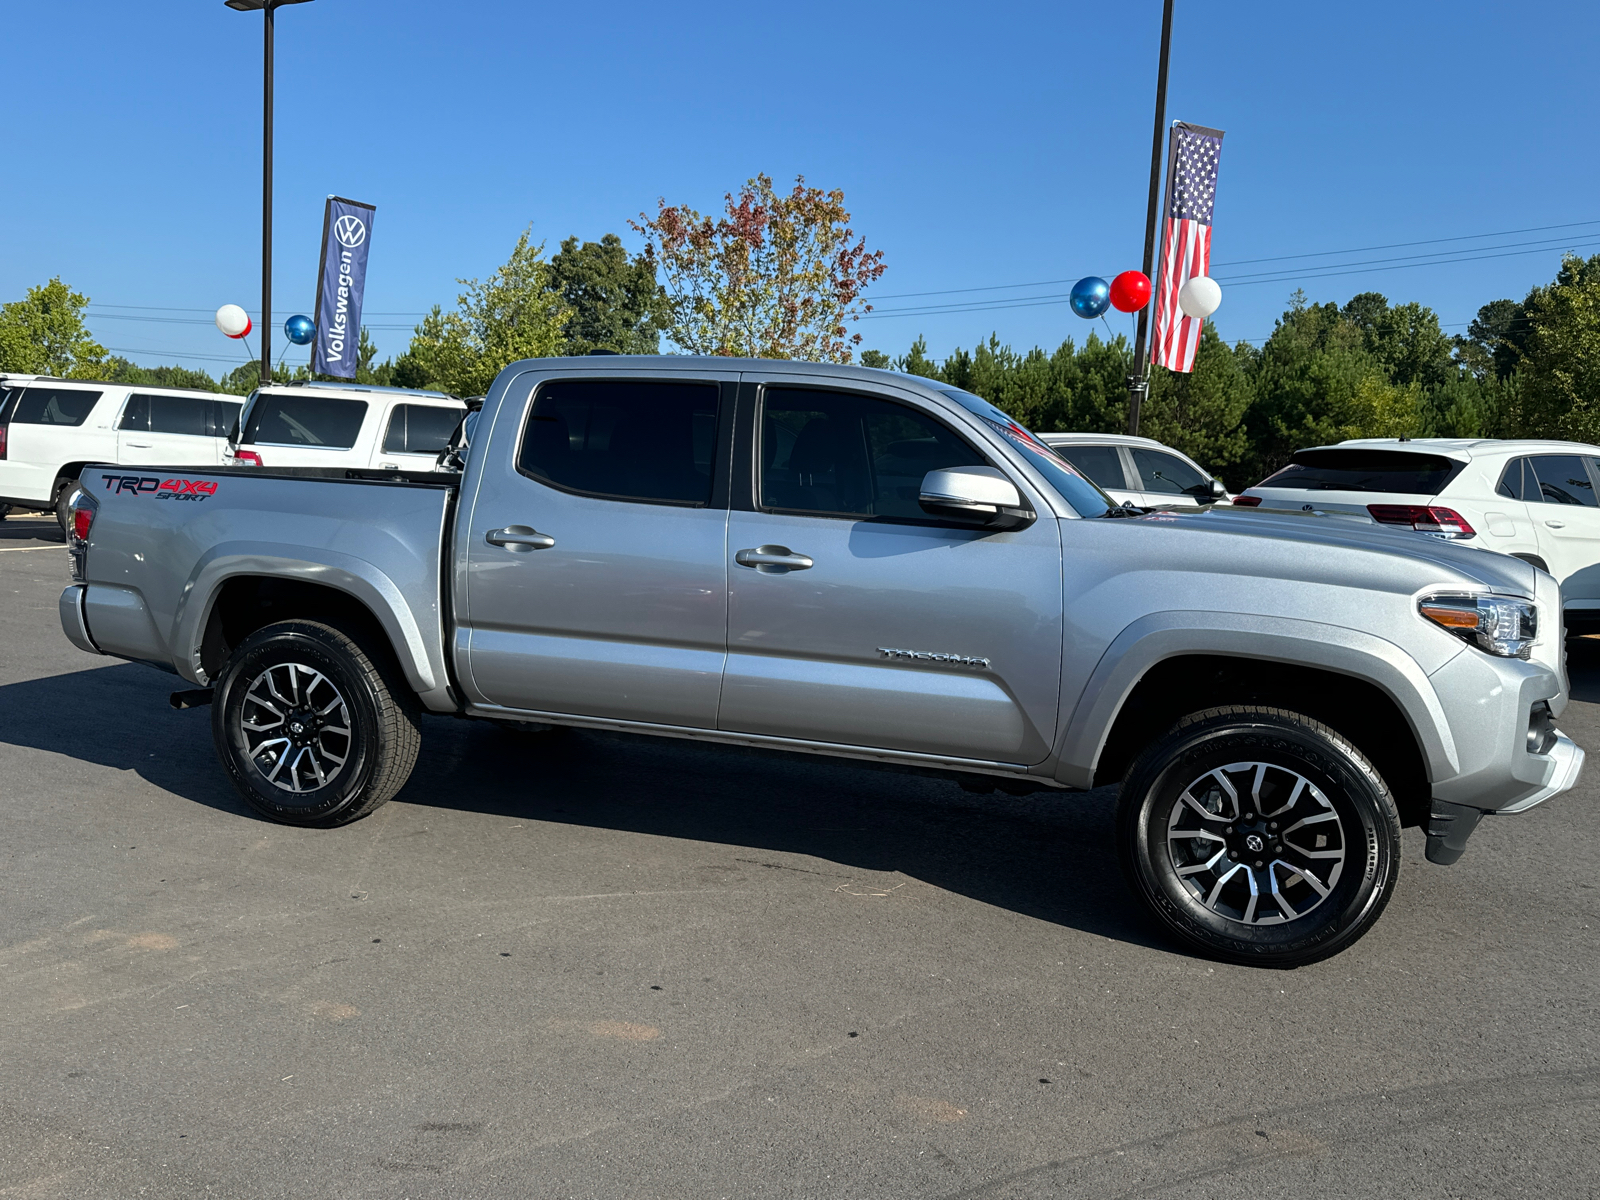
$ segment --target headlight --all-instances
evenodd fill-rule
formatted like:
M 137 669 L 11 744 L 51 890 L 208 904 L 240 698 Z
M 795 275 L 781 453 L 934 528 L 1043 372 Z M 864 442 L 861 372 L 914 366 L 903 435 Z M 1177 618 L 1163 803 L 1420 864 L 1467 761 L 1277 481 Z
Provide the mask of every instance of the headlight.
M 1528 658 L 1537 636 L 1537 607 L 1532 601 L 1520 598 L 1484 595 L 1436 595 L 1420 600 L 1418 609 L 1424 617 L 1486 651 L 1499 656 Z

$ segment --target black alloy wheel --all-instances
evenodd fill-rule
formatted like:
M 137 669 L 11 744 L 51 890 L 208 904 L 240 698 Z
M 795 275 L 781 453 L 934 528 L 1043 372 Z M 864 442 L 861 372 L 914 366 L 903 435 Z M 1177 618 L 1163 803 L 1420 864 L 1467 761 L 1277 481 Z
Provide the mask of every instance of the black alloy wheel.
M 1339 733 L 1303 715 L 1272 708 L 1226 707 L 1189 715 L 1138 757 L 1121 788 L 1117 820 L 1118 849 L 1128 883 L 1159 922 L 1177 938 L 1213 958 L 1248 965 L 1295 968 L 1334 955 L 1361 937 L 1380 916 L 1396 886 L 1401 844 L 1399 815 L 1388 787 L 1363 754 Z
M 213 737 L 220 758 L 234 785 L 253 810 L 274 821 L 297 826 L 332 827 L 364 817 L 395 795 L 409 778 L 421 744 L 417 701 L 389 656 L 377 647 L 370 655 L 355 639 L 333 626 L 306 620 L 290 620 L 262 628 L 249 636 L 231 655 L 216 684 L 212 708 Z

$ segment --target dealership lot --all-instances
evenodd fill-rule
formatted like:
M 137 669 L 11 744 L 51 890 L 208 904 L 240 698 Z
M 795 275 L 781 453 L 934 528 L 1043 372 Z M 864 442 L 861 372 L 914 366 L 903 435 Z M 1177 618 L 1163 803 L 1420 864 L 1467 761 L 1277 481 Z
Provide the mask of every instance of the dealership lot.
M 1219 966 L 1175 950 L 1136 911 L 1110 856 L 1113 797 L 973 796 L 951 783 L 850 765 L 571 731 L 529 736 L 437 717 L 426 720 L 427 753 L 397 802 L 336 832 L 290 830 L 248 816 L 211 754 L 208 710 L 171 711 L 172 676 L 74 651 L 55 614 L 68 563 L 44 521 L 0 522 L 0 1078 L 0 1196 L 1082 1197 L 1243 1195 L 1590 1196 L 1600 1184 L 1600 812 L 1600 640 L 1581 643 L 1572 663 L 1576 702 L 1560 722 L 1592 755 L 1580 788 L 1523 817 L 1485 822 L 1456 868 L 1426 865 L 1419 830 L 1408 830 L 1399 893 L 1382 923 L 1335 960 L 1286 974 Z

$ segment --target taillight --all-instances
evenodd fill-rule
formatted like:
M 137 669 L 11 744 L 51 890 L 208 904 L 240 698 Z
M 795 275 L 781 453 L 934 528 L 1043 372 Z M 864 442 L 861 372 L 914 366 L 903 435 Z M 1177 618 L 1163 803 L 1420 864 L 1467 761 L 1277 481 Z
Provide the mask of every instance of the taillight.
M 1461 539 L 1475 536 L 1475 530 L 1459 513 L 1447 507 L 1415 505 L 1368 505 L 1368 513 L 1379 523 L 1410 527 L 1416 531 L 1447 539 Z
M 69 500 L 68 547 L 71 560 L 72 577 L 79 582 L 86 581 L 86 566 L 87 542 L 99 504 L 87 490 L 79 488 L 74 491 Z
M 6 459 L 6 454 L 8 427 L 5 425 L 0 425 L 0 459 Z
M 259 467 L 264 465 L 260 455 L 257 452 L 241 449 L 234 451 L 234 457 L 237 462 L 253 465 Z
M 87 541 L 94 517 L 94 510 L 86 507 L 74 509 L 72 513 L 73 531 L 73 536 L 80 541 Z
M 1252 507 L 1261 506 L 1262 497 L 1243 495 L 1238 495 L 1233 498 L 1232 502 L 1233 506 Z

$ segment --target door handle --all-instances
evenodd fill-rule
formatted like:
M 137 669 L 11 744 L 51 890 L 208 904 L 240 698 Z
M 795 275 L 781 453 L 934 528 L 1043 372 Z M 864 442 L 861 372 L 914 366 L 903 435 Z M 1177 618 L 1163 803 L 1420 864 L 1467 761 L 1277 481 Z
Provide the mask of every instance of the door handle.
M 1545 523 L 1548 527 L 1555 529 L 1560 529 L 1565 527 L 1565 522 L 1553 520 L 1546 520 Z
M 136 442 L 131 440 L 126 443 L 130 448 L 151 448 L 152 444 L 144 442 Z
M 788 547 L 779 545 L 765 545 L 752 549 L 743 549 L 735 553 L 735 562 L 741 566 L 752 567 L 762 573 L 779 574 L 794 570 L 810 569 L 814 564 L 814 560 L 808 556 L 792 552 Z
M 539 549 L 552 548 L 556 543 L 553 537 L 538 532 L 527 526 L 515 525 L 488 531 L 485 536 L 486 542 L 491 545 L 503 547 L 513 552 L 524 553 Z

